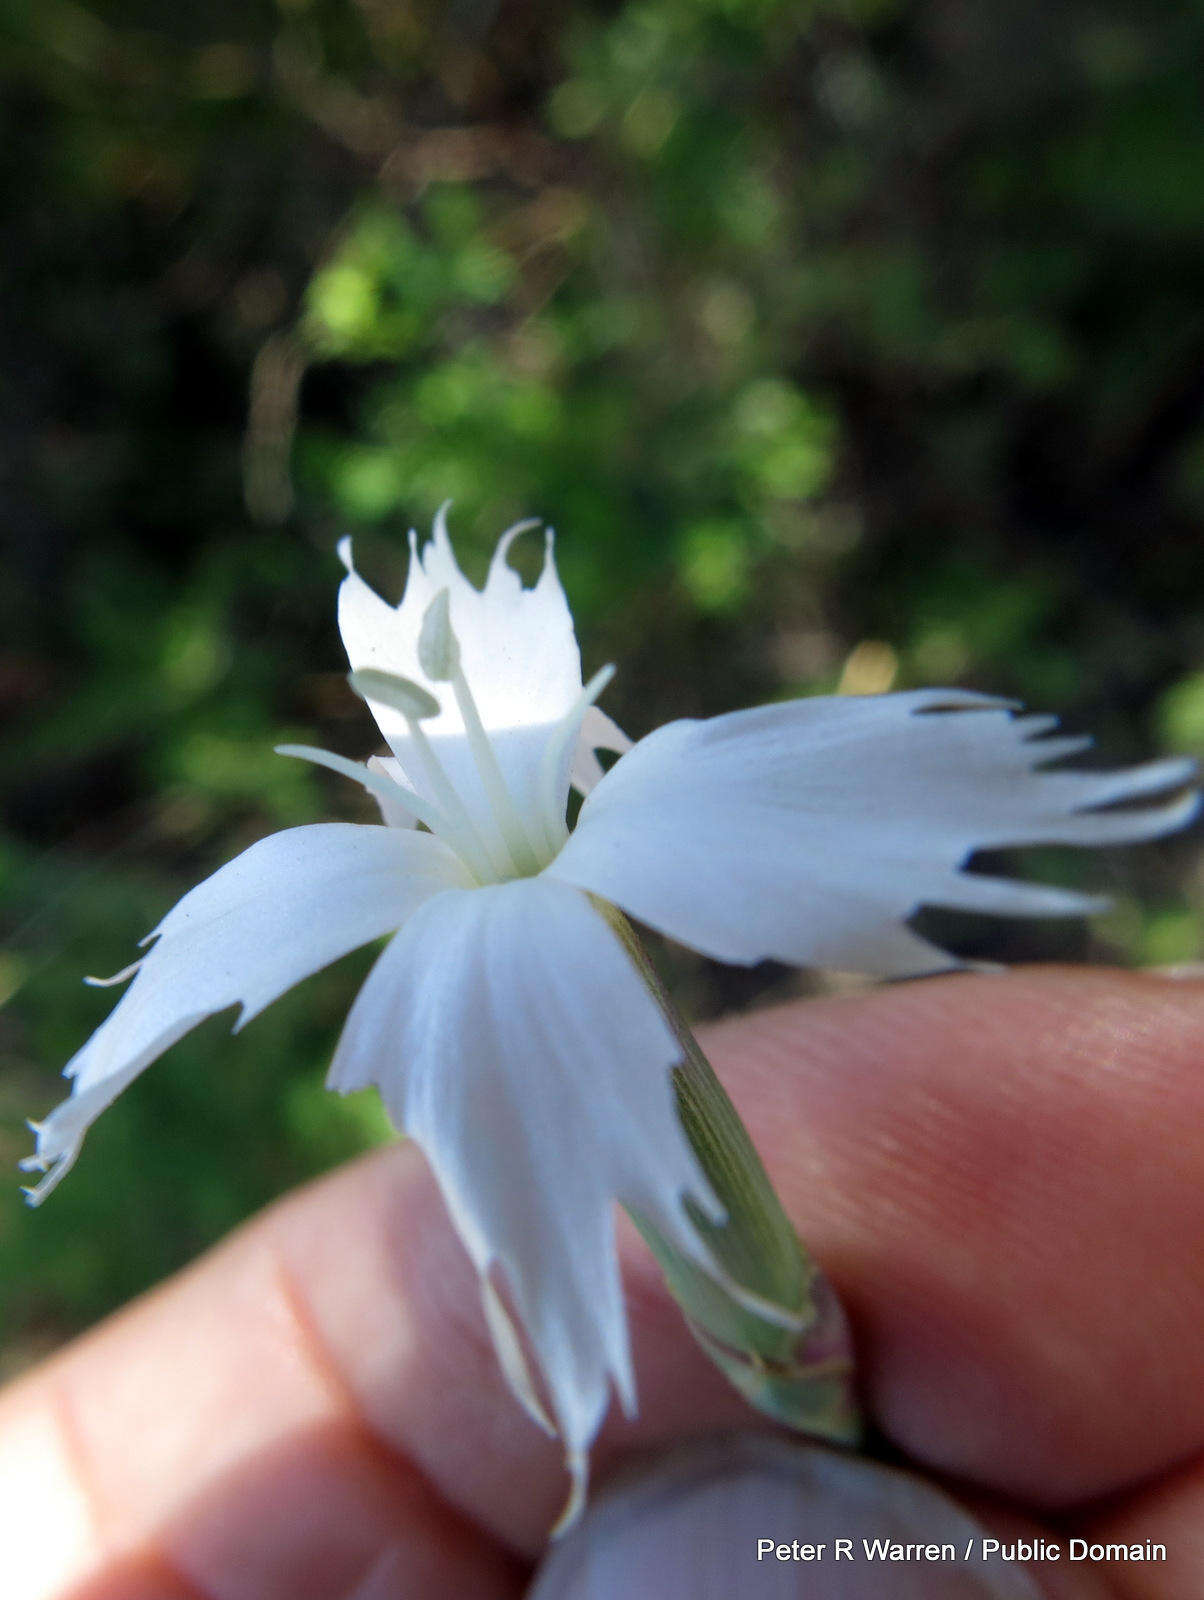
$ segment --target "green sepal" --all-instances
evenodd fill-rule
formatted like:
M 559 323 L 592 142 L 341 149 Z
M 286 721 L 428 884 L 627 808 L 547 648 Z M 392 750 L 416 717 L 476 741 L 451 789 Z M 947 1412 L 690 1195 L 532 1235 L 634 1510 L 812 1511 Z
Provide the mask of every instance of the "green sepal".
M 792 1329 L 756 1313 L 732 1291 L 670 1245 L 646 1219 L 633 1213 L 633 1219 L 661 1266 L 667 1287 L 682 1309 L 695 1340 L 748 1402 L 779 1423 L 834 1443 L 857 1445 L 863 1430 L 853 1385 L 853 1364 L 842 1313 L 822 1274 L 815 1274 L 797 1310 L 803 1325 Z
M 856 1445 L 862 1437 L 862 1421 L 856 1399 L 851 1335 L 835 1292 L 800 1241 L 771 1184 L 749 1135 L 696 1040 L 665 992 L 630 922 L 612 906 L 595 898 L 596 907 L 616 931 L 680 1041 L 683 1056 L 672 1077 L 682 1126 L 725 1216 L 717 1223 L 687 1199 L 686 1207 L 704 1250 L 720 1271 L 713 1273 L 668 1242 L 648 1220 L 632 1211 L 633 1220 L 658 1261 L 698 1343 L 749 1402 L 781 1424 L 832 1442 Z

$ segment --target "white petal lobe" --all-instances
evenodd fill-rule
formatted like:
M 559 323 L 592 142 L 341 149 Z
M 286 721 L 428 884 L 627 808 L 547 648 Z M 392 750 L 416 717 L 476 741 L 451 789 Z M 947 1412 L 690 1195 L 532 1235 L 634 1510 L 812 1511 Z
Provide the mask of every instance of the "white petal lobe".
M 961 692 L 923 691 L 872 697 L 820 697 L 661 728 L 626 754 L 587 797 L 575 832 L 548 871 L 612 901 L 658 930 L 721 960 L 749 963 L 765 958 L 903 977 L 957 964 L 903 924 L 922 904 L 1022 915 L 1064 915 L 1098 910 L 1098 898 L 962 872 L 975 851 L 1039 843 L 1097 845 L 1153 838 L 1189 822 L 1199 808 L 1196 794 L 1158 799 L 1192 779 L 1193 763 L 1171 760 L 1111 773 L 1050 769 L 1049 764 L 1081 748 L 1078 741 L 1041 738 L 1049 719 L 1018 716 L 1004 702 Z
M 335 823 L 298 827 L 263 839 L 184 896 L 150 937 L 153 943 L 121 1001 L 64 1070 L 73 1079 L 72 1094 L 41 1124 L 31 1168 L 55 1168 L 40 1190 L 43 1195 L 73 1162 L 88 1127 L 136 1075 L 204 1018 L 238 1003 L 240 1026 L 293 985 L 354 948 L 395 930 L 429 896 L 467 881 L 455 856 L 431 836 L 392 828 Z
M 669 1072 L 681 1053 L 674 1035 L 610 929 L 580 892 L 545 877 L 439 896 L 415 914 L 378 960 L 351 1013 L 332 1070 L 331 1085 L 344 1091 L 377 1082 L 394 1120 L 426 1152 L 461 1237 L 482 1277 L 497 1271 L 543 1373 L 551 1409 L 570 1456 L 581 1457 L 601 1422 L 612 1380 L 626 1406 L 634 1403 L 634 1387 L 613 1233 L 613 1202 L 625 1202 L 644 1212 L 679 1247 L 697 1256 L 701 1248 L 683 1213 L 680 1196 L 688 1191 L 712 1211 L 715 1203 L 678 1122 Z
M 514 537 L 532 524 L 520 524 L 501 539 L 482 591 L 464 577 L 455 558 L 441 510 L 431 539 L 421 549 L 413 536 L 405 593 L 395 609 L 375 594 L 353 568 L 349 544 L 339 546 L 348 573 L 339 592 L 339 627 L 352 669 L 381 671 L 411 680 L 432 692 L 441 711 L 422 726 L 475 820 L 490 826 L 493 812 L 468 745 L 463 717 L 448 686 L 424 673 L 419 646 L 424 618 L 444 589 L 449 627 L 459 644 L 461 666 L 515 802 L 524 816 L 538 807 L 540 759 L 547 736 L 575 704 L 582 687 L 580 659 L 571 617 L 549 545 L 539 580 L 527 589 L 504 558 Z M 403 717 L 393 707 L 369 697 L 369 705 L 413 788 L 424 794 L 425 779 Z

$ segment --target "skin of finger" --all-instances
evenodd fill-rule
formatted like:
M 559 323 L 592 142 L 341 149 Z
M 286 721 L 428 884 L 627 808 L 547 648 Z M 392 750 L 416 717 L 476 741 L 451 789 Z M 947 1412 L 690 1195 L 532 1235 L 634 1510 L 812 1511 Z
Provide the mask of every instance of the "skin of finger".
M 862 999 L 787 1007 L 713 1030 L 707 1039 L 790 1208 L 854 1312 L 875 1416 L 892 1438 L 937 1471 L 1055 1509 L 1122 1490 L 1200 1447 L 1204 1434 L 1204 1387 L 1199 1382 L 1196 1332 L 1204 1306 L 1204 1149 L 1199 1060 L 1204 1004 L 1201 986 L 1100 973 L 1035 970 L 997 978 L 962 977 L 896 988 Z M 438 1483 L 450 1483 L 497 1534 L 531 1550 L 547 1522 L 547 1474 L 555 1458 L 532 1436 L 526 1474 L 506 1477 L 447 1441 L 479 1432 L 446 1380 L 437 1386 L 436 1423 L 396 1393 L 396 1350 L 386 1350 L 360 1372 L 359 1401 L 384 1434 L 416 1455 Z M 594 1455 L 599 1469 L 636 1443 L 727 1420 L 723 1390 L 681 1350 L 675 1316 L 645 1259 L 633 1256 L 627 1270 L 644 1408 L 636 1429 L 611 1421 Z M 474 1290 L 450 1287 L 436 1200 L 417 1183 L 406 1206 L 421 1223 L 382 1249 L 413 1305 L 434 1302 L 420 1326 L 454 1328 Z M 347 1316 L 347 1296 L 318 1294 L 314 1314 L 347 1364 L 361 1319 Z M 465 1332 L 424 1352 L 438 1370 L 475 1364 Z M 486 1348 L 471 1393 L 501 1394 Z
M 887 1427 L 930 1462 L 992 1482 L 1034 1467 L 1050 1500 L 1083 1492 L 1081 1458 L 1039 1420 L 1046 1405 L 1092 1459 L 1088 1478 L 1116 1487 L 1133 1468 L 1116 1441 L 1134 1442 L 1129 1391 L 1104 1393 L 1104 1415 L 1070 1406 L 1051 1380 L 1079 1382 L 1088 1353 L 1114 1370 L 1130 1359 L 1133 1334 L 1115 1305 L 1155 1265 L 1177 1273 L 1198 1314 L 1199 1280 L 1184 1269 L 1182 1236 L 1198 1239 L 1199 1158 L 1176 1142 L 1200 1123 L 1183 1083 L 1204 1007 L 1194 986 L 1036 972 L 1002 979 L 958 979 L 769 1014 L 709 1041 L 790 1203 L 859 1316 L 874 1394 Z M 483 1331 L 471 1270 L 451 1243 L 437 1194 L 413 1150 L 373 1158 L 290 1200 L 170 1289 L 108 1326 L 9 1397 L 0 1422 L 55 1401 L 71 1418 L 63 1448 L 93 1484 L 95 1539 L 108 1550 L 158 1539 L 215 1595 L 205 1565 L 220 1558 L 222 1515 L 246 1493 L 246 1465 L 259 1459 L 267 1486 L 292 1444 L 304 1439 L 320 1469 L 304 1492 L 320 1498 L 352 1426 L 406 1483 L 415 1530 L 446 1517 L 444 1541 L 461 1553 L 473 1544 L 448 1504 L 481 1520 L 514 1547 L 535 1550 L 564 1489 L 556 1450 L 524 1420 L 502 1388 Z M 637 1425 L 610 1425 L 597 1453 L 600 1468 L 635 1446 L 744 1415 L 688 1344 L 646 1261 L 628 1273 L 643 1412 Z M 1199 1442 L 1181 1335 L 1193 1312 L 1155 1294 L 1144 1336 L 1160 1354 L 1159 1390 L 1174 1403 L 1142 1421 L 1141 1458 Z M 1140 1203 L 1160 1202 L 1163 1230 L 1114 1226 L 1116 1209 L 1089 1172 L 1101 1159 L 1111 1175 L 1137 1172 Z M 1112 1287 L 1107 1317 L 1066 1308 L 1093 1264 Z M 514 1592 L 507 1569 L 462 1592 Z M 1054 1321 L 1054 1339 L 1024 1338 L 1025 1319 Z M 1108 1344 L 1119 1325 L 1122 1362 Z
M 1045 1600 L 1118 1600 L 1118 1591 L 1101 1565 L 1089 1562 L 1068 1562 L 1065 1531 L 1040 1524 L 999 1500 L 966 1490 L 963 1485 L 945 1485 L 953 1497 L 978 1519 L 987 1533 L 1016 1550 L 1016 1557 L 1029 1573 Z M 1047 1552 L 1051 1546 L 1059 1551 L 1057 1558 L 1051 1558 Z
M 310 1250 L 324 1237 L 346 1254 L 335 1198 L 362 1207 L 364 1177 L 382 1180 L 385 1198 L 414 1183 L 401 1211 L 429 1243 L 443 1223 L 420 1208 L 434 1197 L 413 1152 L 396 1151 L 295 1198 L 11 1392 L 0 1412 L 0 1439 L 20 1446 L 25 1469 L 40 1442 L 20 1426 L 21 1415 L 53 1416 L 64 1476 L 77 1474 L 87 1481 L 88 1539 L 72 1541 L 58 1505 L 43 1530 L 75 1547 L 73 1566 L 54 1575 L 42 1552 L 43 1587 L 17 1586 L 11 1600 L 259 1600 L 316 1595 L 356 1597 L 360 1574 L 371 1573 L 381 1550 L 398 1553 L 390 1591 L 435 1600 L 452 1593 L 488 1597 L 518 1594 L 520 1566 L 491 1550 L 416 1481 L 411 1463 L 388 1452 L 373 1473 L 379 1446 L 363 1437 L 359 1412 L 332 1357 L 321 1348 L 280 1253 L 282 1246 Z M 558 1465 L 495 1385 L 491 1355 L 464 1303 L 468 1282 L 456 1272 L 436 1279 L 430 1302 L 410 1302 L 388 1357 L 413 1367 L 406 1394 L 435 1377 L 440 1355 L 467 1363 L 469 1383 L 440 1395 L 441 1415 L 462 1400 L 465 1426 L 444 1439 L 467 1493 L 497 1500 L 500 1483 L 518 1485 L 514 1522 L 531 1522 L 530 1550 L 541 1545 L 546 1519 L 532 1518 L 528 1498 L 560 1493 Z M 623 1460 L 642 1438 L 666 1440 L 709 1428 L 724 1411 L 746 1424 L 748 1413 L 719 1387 L 709 1407 L 710 1368 L 700 1367 L 701 1385 L 690 1382 L 689 1364 L 670 1360 L 655 1384 L 647 1362 L 640 1365 L 654 1401 L 638 1429 L 614 1429 L 606 1455 Z M 1036 1574 L 1049 1600 L 1103 1600 L 1107 1592 L 1088 1573 L 1046 1569 Z M 984 1525 L 1006 1538 L 1038 1536 L 1033 1524 L 990 1505 L 981 1512 Z M 369 1341 L 383 1321 L 378 1285 L 369 1285 L 361 1329 Z M 6 1572 L 23 1571 L 16 1519 L 6 1533 Z M 682 1356 L 680 1332 L 665 1318 L 663 1354 Z
M 1095 1543 L 1143 1544 L 1147 1539 L 1165 1545 L 1166 1560 L 1148 1563 L 1120 1560 L 1106 1561 L 1105 1568 L 1116 1593 L 1126 1600 L 1198 1600 L 1204 1589 L 1204 1461 L 1196 1461 L 1119 1504 L 1076 1521 L 1075 1532 Z
M 417 1597 L 464 1593 L 492 1600 L 512 1600 L 522 1589 L 521 1566 L 452 1509 L 412 1464 L 384 1446 L 363 1421 L 310 1328 L 276 1247 L 298 1223 L 307 1237 L 319 1236 L 330 1221 L 320 1185 L 267 1214 L 175 1279 L 94 1331 L 0 1397 L 0 1500 L 5 1600 L 220 1600 L 351 1600 L 386 1551 L 398 1549 L 397 1592 Z M 338 1181 L 363 1196 L 361 1177 L 350 1169 Z M 404 1366 L 401 1381 L 419 1378 Z
M 1045 1507 L 1064 1507 L 1127 1487 L 1204 1446 L 1204 1397 L 1198 1332 L 1204 1312 L 1204 987 L 1141 976 L 1035 969 L 997 978 L 965 978 L 904 986 L 854 1003 L 834 1002 L 762 1013 L 738 1033 L 721 1026 L 710 1042 L 717 1060 L 732 1064 L 731 1087 L 789 1208 L 841 1291 L 857 1326 L 872 1412 L 888 1435 L 920 1463 Z
M 798 1595 L 840 1597 L 877 1595 L 978 1596 L 997 1589 L 1055 1600 L 1116 1600 L 1091 1566 L 1052 1558 L 1053 1534 L 981 1495 L 975 1502 L 892 1468 L 746 1429 L 636 1457 L 614 1473 L 562 1546 L 547 1550 L 531 1592 L 545 1600 L 621 1595 L 636 1600 L 691 1594 L 701 1578 L 707 1595 Z M 866 1558 L 860 1546 L 866 1537 L 936 1546 L 950 1541 L 954 1557 L 929 1566 L 922 1558 L 884 1566 Z M 793 1566 L 761 1551 L 761 1540 L 810 1545 L 811 1555 Z M 1014 1565 L 1028 1570 L 1028 1584 L 1015 1582 Z M 851 1546 L 843 1555 L 832 1542 L 839 1537 Z

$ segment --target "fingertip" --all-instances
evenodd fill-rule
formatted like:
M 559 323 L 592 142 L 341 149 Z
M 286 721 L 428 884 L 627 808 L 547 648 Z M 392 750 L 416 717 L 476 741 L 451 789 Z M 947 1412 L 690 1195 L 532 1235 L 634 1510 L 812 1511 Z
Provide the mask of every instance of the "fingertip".
M 694 1600 L 701 1595 L 756 1595 L 764 1600 L 789 1600 L 803 1592 L 815 1600 L 879 1600 L 888 1585 L 892 1600 L 1040 1600 L 1042 1591 L 1023 1567 L 1002 1553 L 1002 1542 L 935 1486 L 867 1460 L 767 1435 L 743 1433 L 693 1443 L 641 1461 L 609 1486 L 540 1567 L 528 1600 Z

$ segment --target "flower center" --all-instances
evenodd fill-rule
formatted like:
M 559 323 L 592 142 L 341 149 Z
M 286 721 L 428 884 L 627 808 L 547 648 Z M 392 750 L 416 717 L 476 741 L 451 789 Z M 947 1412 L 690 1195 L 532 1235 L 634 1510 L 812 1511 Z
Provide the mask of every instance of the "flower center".
M 442 712 L 438 699 L 420 684 L 402 676 L 373 669 L 351 672 L 349 682 L 361 697 L 395 709 L 405 721 L 417 767 L 421 769 L 422 795 L 398 787 L 398 796 L 421 822 L 451 847 L 480 884 L 536 875 L 555 857 L 568 836 L 564 813 L 567 796 L 567 775 L 585 711 L 613 677 L 613 667 L 606 667 L 592 678 L 568 712 L 549 731 L 540 766 L 537 790 L 525 810 L 516 802 L 463 670 L 459 643 L 451 625 L 448 591 L 442 589 L 426 610 L 418 642 L 419 665 L 429 682 L 449 684 L 463 723 L 464 736 L 488 806 L 488 820 L 474 816 L 421 724 Z

